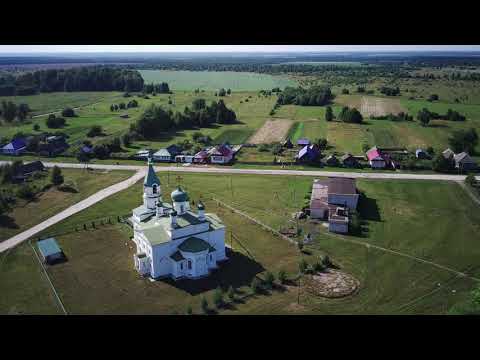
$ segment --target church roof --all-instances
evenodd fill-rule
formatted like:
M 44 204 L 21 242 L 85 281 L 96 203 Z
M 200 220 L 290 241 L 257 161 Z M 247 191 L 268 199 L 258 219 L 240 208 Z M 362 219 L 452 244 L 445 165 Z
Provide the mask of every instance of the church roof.
M 169 235 L 165 230 L 165 226 L 154 226 L 143 229 L 143 232 L 150 245 L 156 245 L 160 244 L 165 243 L 171 240 L 171 239 Z M 169 222 L 168 218 L 163 218 L 166 220 Z
M 191 225 L 196 225 L 201 223 L 204 222 L 198 219 L 198 215 L 189 211 L 177 216 L 177 225 L 180 227 L 185 227 Z
M 211 246 L 209 243 L 201 239 L 200 239 L 193 236 L 188 238 L 182 243 L 177 248 L 183 252 L 196 253 L 201 252 L 206 250 L 210 250 Z
M 152 187 L 154 184 L 160 185 L 160 181 L 157 176 L 153 167 L 153 165 L 150 159 L 149 158 L 148 171 L 144 181 L 144 186 Z
M 175 190 L 171 193 L 171 195 L 172 201 L 177 202 L 184 202 L 189 200 L 188 195 L 180 186 Z

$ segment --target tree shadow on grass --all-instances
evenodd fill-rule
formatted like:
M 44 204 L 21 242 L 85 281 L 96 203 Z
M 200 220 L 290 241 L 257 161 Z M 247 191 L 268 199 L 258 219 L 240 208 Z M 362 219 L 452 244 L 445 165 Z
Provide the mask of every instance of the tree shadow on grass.
M 233 251 L 227 248 L 227 254 L 228 260 L 220 264 L 218 269 L 214 270 L 210 275 L 204 278 L 196 279 L 181 279 L 176 281 L 169 278 L 159 280 L 184 291 L 192 295 L 197 295 L 215 289 L 219 286 L 223 289 L 228 289 L 231 285 L 234 289 L 244 286 L 249 286 L 254 277 L 265 270 L 263 266 L 251 258 L 241 253 Z
M 2 227 L 12 229 L 19 229 L 19 226 L 15 223 L 15 219 L 7 215 L 0 215 L 0 227 Z
M 378 204 L 376 199 L 370 198 L 366 196 L 364 192 L 360 192 L 360 194 L 357 208 L 360 215 L 360 218 L 364 220 L 381 222 L 382 221 L 379 210 Z

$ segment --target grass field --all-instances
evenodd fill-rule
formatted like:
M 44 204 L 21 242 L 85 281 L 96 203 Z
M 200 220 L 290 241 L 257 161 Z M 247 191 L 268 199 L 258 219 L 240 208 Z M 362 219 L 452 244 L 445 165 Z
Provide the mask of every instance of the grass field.
M 35 134 L 44 131 L 61 131 L 69 135 L 69 143 L 75 146 L 79 146 L 83 140 L 88 139 L 94 143 L 102 143 L 110 141 L 113 137 L 120 136 L 129 130 L 130 125 L 134 123 L 145 109 L 152 103 L 159 104 L 168 109 L 182 112 L 186 105 L 190 107 L 194 99 L 200 97 L 205 99 L 208 103 L 219 100 L 212 92 L 207 92 L 197 95 L 192 92 L 178 92 L 172 95 L 164 94 L 159 94 L 148 99 L 133 96 L 139 103 L 139 107 L 117 112 L 110 112 L 111 103 L 128 102 L 132 98 L 124 98 L 119 94 L 114 98 L 110 98 L 99 104 L 84 107 L 76 112 L 78 116 L 74 118 L 67 118 L 67 126 L 61 129 L 48 129 L 45 123 L 46 116 L 33 119 L 29 124 L 15 125 L 4 125 L 0 127 L 3 136 L 12 136 L 19 131 L 27 134 Z M 209 128 L 184 130 L 164 134 L 154 141 L 141 141 L 134 143 L 124 151 L 132 154 L 142 148 L 149 148 L 158 149 L 163 146 L 178 142 L 191 137 L 193 133 L 200 130 L 204 134 L 210 136 L 218 141 L 228 141 L 233 144 L 243 142 L 257 129 L 262 126 L 275 102 L 275 97 L 260 97 L 254 92 L 235 92 L 230 96 L 222 98 L 226 104 L 236 112 L 239 122 L 231 125 L 216 125 Z M 92 125 L 101 125 L 106 136 L 87 138 L 86 134 Z M 40 132 L 33 130 L 33 124 L 40 124 Z M 120 115 L 126 113 L 130 116 L 126 119 L 120 118 Z M 173 103 L 168 105 L 169 97 L 171 97 Z
M 303 255 L 308 262 L 313 262 L 318 255 L 326 253 L 344 270 L 361 280 L 360 292 L 345 299 L 327 300 L 302 292 L 298 306 L 296 287 L 288 288 L 250 297 L 220 312 L 235 314 L 443 314 L 450 306 L 466 297 L 474 282 L 468 278 L 458 278 L 447 271 L 404 257 L 360 245 L 366 243 L 391 249 L 432 261 L 478 277 L 480 272 L 476 261 L 480 255 L 480 245 L 476 239 L 480 222 L 476 206 L 458 185 L 452 183 L 412 181 L 383 181 L 361 180 L 356 184 L 368 196 L 360 206 L 364 219 L 362 236 L 331 235 L 321 227 L 314 228 L 314 243 L 306 248 L 312 255 Z M 234 242 L 235 253 L 231 260 L 210 279 L 196 283 L 147 282 L 135 274 L 132 263 L 132 243 L 128 242 L 130 230 L 122 225 L 104 226 L 95 231 L 88 230 L 58 237 L 59 242 L 69 258 L 68 262 L 49 268 L 49 274 L 67 310 L 72 313 L 184 313 L 187 305 L 191 305 L 195 313 L 199 312 L 200 297 L 205 296 L 211 302 L 212 290 L 217 286 L 236 286 L 239 296 L 248 292 L 248 284 L 255 274 L 261 275 L 267 269 L 275 272 L 285 267 L 290 275 L 295 274 L 300 255 L 292 245 L 263 231 L 255 225 L 206 199 L 213 195 L 276 228 L 285 224 L 291 213 L 301 205 L 313 179 L 306 177 L 252 176 L 219 177 L 214 175 L 182 174 L 180 180 L 173 174 L 161 174 L 164 200 L 177 182 L 182 182 L 195 202 L 201 197 L 206 201 L 207 211 L 217 212 L 254 257 L 250 260 Z M 44 313 L 57 311 L 55 303 L 50 301 L 41 278 L 25 276 L 36 269 L 22 264 L 29 263 L 27 243 L 2 258 L 8 266 L 2 274 L 11 281 L 0 283 L 0 290 L 10 295 L 1 305 L 0 312 Z M 141 202 L 141 183 L 74 216 L 55 226 L 51 231 L 62 232 L 77 224 L 102 216 L 113 216 L 132 208 Z M 28 289 L 18 286 L 17 278 L 27 279 Z M 30 297 L 32 293 L 41 294 L 40 299 Z
M 283 88 L 287 86 L 296 86 L 295 81 L 285 77 L 254 73 L 222 71 L 218 72 L 214 71 L 183 71 L 161 70 L 139 70 L 146 83 L 154 83 L 167 82 L 171 90 L 175 91 L 180 90 L 193 90 L 197 89 L 204 90 L 216 91 L 222 88 L 229 89 L 233 91 L 243 91 L 270 90 L 276 87 Z
M 87 171 L 74 169 L 61 169 L 66 183 L 73 185 L 79 191 L 76 193 L 61 191 L 54 187 L 40 193 L 34 201 L 29 202 L 19 199 L 17 201 L 11 212 L 0 216 L 0 242 L 41 222 L 65 209 L 83 199 L 108 186 L 121 181 L 132 175 L 132 173 L 127 171 L 110 171 L 110 172 L 91 170 Z M 36 186 L 40 189 L 50 182 L 50 176 L 51 170 L 49 170 L 49 175 L 42 179 L 30 181 L 30 186 Z M 2 184 L 2 190 L 13 193 L 18 189 L 19 185 L 10 185 Z
M 59 92 L 55 93 L 44 93 L 28 96 L 8 96 L 0 97 L 0 101 L 11 101 L 17 104 L 23 103 L 27 103 L 32 111 L 32 115 L 42 114 L 55 111 L 61 110 L 67 107 L 77 107 L 101 101 L 106 101 L 113 98 L 113 99 L 118 97 L 120 93 L 114 92 Z
M 404 110 L 415 117 L 418 111 L 425 107 L 432 111 L 444 114 L 450 108 L 459 112 L 467 117 L 466 122 L 454 122 L 442 120 L 433 120 L 429 126 L 423 128 L 417 121 L 409 122 L 393 122 L 385 120 L 371 120 L 366 115 L 364 124 L 360 125 L 343 123 L 335 121 L 329 123 L 325 121 L 325 107 L 285 105 L 280 107 L 272 118 L 269 114 L 276 100 L 275 96 L 261 97 L 255 92 L 235 92 L 222 99 L 235 111 L 239 122 L 231 125 L 216 125 L 208 128 L 184 130 L 167 133 L 152 141 L 138 141 L 123 150 L 125 154 L 132 154 L 141 149 L 156 149 L 191 138 L 193 133 L 199 130 L 205 135 L 209 135 L 217 143 L 228 142 L 235 144 L 247 141 L 264 125 L 267 119 L 285 119 L 293 123 L 288 134 L 294 141 L 301 137 L 306 137 L 312 140 L 321 137 L 327 138 L 331 146 L 330 150 L 342 154 L 347 151 L 360 156 L 363 144 L 391 147 L 405 147 L 410 150 L 431 146 L 438 152 L 448 147 L 448 138 L 453 130 L 473 128 L 480 132 L 480 105 L 450 103 L 442 101 L 433 103 L 423 100 L 410 100 L 405 96 L 392 98 L 378 96 L 338 95 L 332 108 L 337 116 L 343 105 L 357 106 L 361 109 L 366 98 L 367 104 L 377 104 L 377 99 L 384 112 Z M 78 117 L 67 119 L 67 127 L 58 130 L 70 135 L 69 142 L 73 145 L 71 152 L 86 139 L 86 134 L 92 125 L 101 125 L 107 135 L 90 139 L 94 144 L 108 142 L 114 137 L 123 135 L 137 119 L 146 107 L 154 102 L 174 111 L 183 111 L 185 106 L 190 106 L 195 98 L 202 97 L 208 102 L 219 99 L 210 90 L 196 95 L 191 91 L 178 91 L 171 95 L 162 94 L 145 99 L 136 97 L 141 107 L 113 113 L 109 109 L 111 104 L 130 100 L 122 98 L 120 94 L 108 93 L 111 97 L 99 104 L 87 106 L 77 111 Z M 32 129 L 34 123 L 40 124 L 41 131 L 49 130 L 45 124 L 46 117 L 32 119 L 31 123 L 20 125 L 1 125 L 0 130 L 3 136 L 11 136 L 20 131 L 29 134 L 37 133 Z M 55 98 L 54 94 L 43 94 L 38 97 Z M 124 120 L 118 116 L 127 112 L 130 117 Z M 170 96 L 174 104 L 168 104 Z M 35 97 L 25 97 L 25 101 Z M 85 93 L 79 93 L 80 99 Z M 476 152 L 480 154 L 480 146 Z

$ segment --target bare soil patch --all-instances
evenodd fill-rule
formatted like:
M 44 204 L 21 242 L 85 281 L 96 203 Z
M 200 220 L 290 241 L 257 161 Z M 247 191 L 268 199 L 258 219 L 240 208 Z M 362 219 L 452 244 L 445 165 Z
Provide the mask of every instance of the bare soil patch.
M 372 115 L 375 116 L 381 116 L 389 114 L 397 114 L 401 112 L 407 112 L 405 108 L 403 108 L 398 98 L 387 98 L 368 96 L 363 96 L 361 97 L 340 97 L 337 101 L 339 104 L 351 107 L 357 108 L 362 114 L 362 115 L 367 117 Z
M 324 272 L 309 276 L 306 280 L 305 288 L 311 293 L 318 296 L 329 298 L 338 298 L 347 296 L 353 294 L 359 288 L 360 282 L 355 278 L 349 274 L 334 269 L 330 269 Z
M 250 138 L 248 142 L 252 144 L 265 144 L 269 143 L 278 142 L 284 140 L 290 128 L 293 124 L 292 120 L 284 119 L 271 119 L 266 121 L 262 127 Z

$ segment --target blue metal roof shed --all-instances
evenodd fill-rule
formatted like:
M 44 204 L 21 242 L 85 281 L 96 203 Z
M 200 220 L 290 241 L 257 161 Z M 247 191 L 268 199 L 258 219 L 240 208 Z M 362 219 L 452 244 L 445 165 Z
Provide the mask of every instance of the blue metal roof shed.
M 58 245 L 58 244 L 55 238 L 49 238 L 37 242 L 37 246 L 40 252 L 43 261 L 48 262 L 61 258 L 63 255 L 62 251 Z

